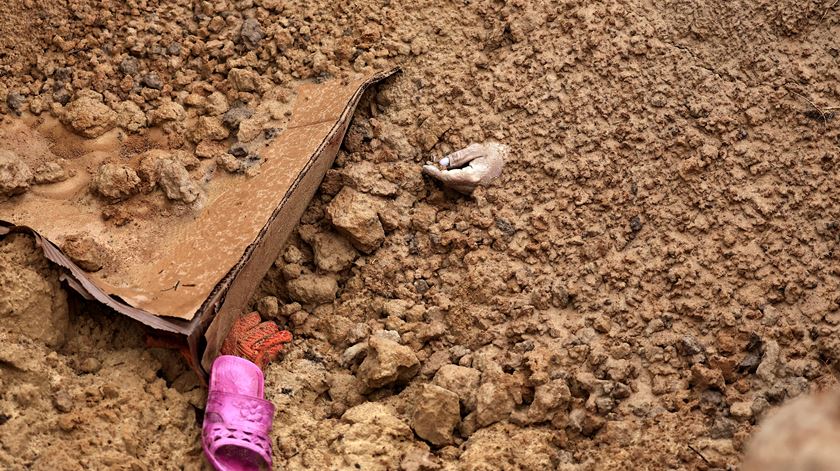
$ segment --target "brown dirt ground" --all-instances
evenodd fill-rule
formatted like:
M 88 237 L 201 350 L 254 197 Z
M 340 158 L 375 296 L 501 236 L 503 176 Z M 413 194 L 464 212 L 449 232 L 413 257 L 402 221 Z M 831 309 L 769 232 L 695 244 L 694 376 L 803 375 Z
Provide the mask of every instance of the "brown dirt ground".
M 839 5 L 831 0 L 798 2 L 687 0 L 387 2 L 216 1 L 9 1 L 0 14 L 0 93 L 8 112 L 64 114 L 64 103 L 91 88 L 114 110 L 131 100 L 148 118 L 172 99 L 192 118 L 212 113 L 205 97 L 219 91 L 229 104 L 257 108 L 271 88 L 400 64 L 405 72 L 381 86 L 360 105 L 341 152 L 296 233 L 261 286 L 253 304 L 297 336 L 286 356 L 267 368 L 267 397 L 278 406 L 273 437 L 277 469 L 721 469 L 737 467 L 756 422 L 790 398 L 835 384 L 840 360 L 840 206 L 835 202 L 840 175 Z M 173 353 L 143 348 L 141 328 L 63 293 L 56 273 L 21 236 L 0 240 L 0 404 L 0 464 L 11 469 L 194 469 L 202 467 L 198 423 L 205 393 Z M 421 177 L 418 163 L 490 138 L 512 146 L 512 159 L 496 184 L 464 199 Z M 387 233 L 378 250 L 360 255 L 336 237 L 324 209 L 345 185 L 364 194 L 358 200 L 378 209 Z M 371 387 L 369 369 L 348 347 L 373 355 L 364 345 L 371 335 L 399 340 L 421 366 L 407 381 Z M 458 391 L 454 433 L 433 444 L 417 432 L 428 410 L 439 423 L 454 418 L 429 406 L 445 378 L 437 371 L 452 363 L 477 381 Z M 171 148 L 193 149 L 182 137 L 190 130 L 170 122 L 162 124 Z M 260 84 L 238 90 L 228 75 L 232 68 L 254 71 Z M 323 233 L 352 263 L 319 255 L 316 233 Z M 338 282 L 335 301 L 314 302 L 330 284 Z

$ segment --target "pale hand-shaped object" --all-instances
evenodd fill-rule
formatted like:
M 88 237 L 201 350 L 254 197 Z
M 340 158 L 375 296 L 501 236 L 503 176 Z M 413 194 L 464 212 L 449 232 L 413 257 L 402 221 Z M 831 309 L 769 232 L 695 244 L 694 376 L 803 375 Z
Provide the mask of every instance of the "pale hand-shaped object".
M 443 185 L 465 194 L 471 194 L 477 186 L 489 184 L 494 179 L 500 175 L 510 147 L 494 142 L 479 144 L 474 143 L 463 149 L 450 154 L 441 159 L 437 164 L 428 164 L 423 166 L 423 172 L 441 181 Z

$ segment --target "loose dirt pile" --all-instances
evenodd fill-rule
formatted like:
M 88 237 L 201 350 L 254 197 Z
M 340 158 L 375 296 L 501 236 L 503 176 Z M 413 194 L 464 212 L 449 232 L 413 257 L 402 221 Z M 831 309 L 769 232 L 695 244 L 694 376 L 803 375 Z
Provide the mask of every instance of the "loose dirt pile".
M 840 349 L 840 209 L 834 198 L 840 179 L 838 5 L 824 2 L 724 2 L 648 1 L 564 2 L 479 1 L 396 4 L 245 0 L 237 2 L 10 2 L 3 17 L 0 91 L 9 112 L 51 113 L 85 136 L 114 125 L 141 134 L 151 124 L 167 138 L 168 149 L 194 153 L 207 140 L 232 157 L 234 109 L 239 125 L 235 139 L 242 142 L 242 124 L 295 80 L 340 77 L 361 70 L 402 64 L 405 71 L 361 103 L 336 163 L 253 302 L 255 309 L 288 327 L 297 337 L 287 356 L 267 369 L 267 397 L 277 405 L 274 439 L 277 466 L 289 469 L 711 469 L 737 465 L 756 422 L 785 400 L 836 382 Z M 9 237 L 1 243 L 2 269 L 0 311 L 7 334 L 0 345 L 0 463 L 38 468 L 201 466 L 196 418 L 204 393 L 169 353 L 144 349 L 136 326 L 81 304 L 68 316 L 56 276 L 32 251 L 16 255 L 29 241 Z M 465 199 L 421 177 L 418 162 L 491 138 L 512 146 L 512 159 L 496 185 Z M 19 320 L 22 313 L 42 328 L 32 330 Z M 98 109 L 84 120 L 73 110 Z

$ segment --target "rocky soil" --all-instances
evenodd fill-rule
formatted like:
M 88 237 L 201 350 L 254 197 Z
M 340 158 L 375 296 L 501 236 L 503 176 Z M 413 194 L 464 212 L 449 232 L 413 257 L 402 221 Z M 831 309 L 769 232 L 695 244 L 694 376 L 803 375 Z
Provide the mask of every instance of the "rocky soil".
M 362 0 L 351 7 L 324 1 L 11 1 L 1 18 L 0 91 L 7 112 L 52 115 L 81 136 L 94 137 L 115 127 L 129 133 L 163 133 L 167 155 L 146 168 L 101 167 L 91 189 L 109 203 L 128 200 L 154 182 L 174 202 L 186 205 L 198 190 L 185 162 L 210 158 L 233 171 L 248 171 L 248 138 L 258 139 L 297 80 L 321 80 L 399 64 L 405 71 L 367 96 L 359 107 L 337 160 L 252 302 L 254 309 L 295 333 L 288 355 L 266 368 L 268 398 L 278 405 L 273 438 L 278 469 L 736 469 L 757 423 L 791 398 L 836 384 L 840 359 L 840 210 L 835 197 L 840 178 L 838 5 L 829 1 L 693 2 L 678 0 L 416 2 L 410 5 Z M 201 466 L 198 423 L 204 392 L 172 353 L 143 347 L 140 328 L 63 293 L 56 274 L 23 237 L 0 240 L 0 326 L 7 332 L 0 343 L 0 462 L 11 467 L 160 469 Z M 501 179 L 467 199 L 421 177 L 419 163 L 486 139 L 510 145 L 511 159 Z M 8 153 L 0 153 L 0 194 L 15 199 L 42 175 L 60 179 L 60 161 L 29 169 Z

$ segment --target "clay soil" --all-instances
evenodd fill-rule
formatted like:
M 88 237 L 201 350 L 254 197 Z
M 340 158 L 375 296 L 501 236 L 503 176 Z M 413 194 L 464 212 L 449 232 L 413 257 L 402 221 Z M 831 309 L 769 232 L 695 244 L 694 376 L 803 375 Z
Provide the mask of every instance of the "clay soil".
M 266 371 L 266 395 L 277 407 L 272 437 L 276 469 L 467 469 L 738 469 L 746 444 L 762 419 L 792 398 L 834 385 L 840 364 L 840 126 L 840 6 L 834 1 L 639 0 L 359 2 L 250 0 L 182 1 L 9 0 L 0 14 L 0 95 L 4 115 L 55 116 L 72 126 L 73 101 L 85 96 L 117 113 L 111 125 L 141 136 L 152 131 L 168 136 L 167 149 L 195 152 L 192 123 L 201 116 L 219 120 L 232 108 L 258 109 L 276 87 L 290 89 L 298 81 L 331 79 L 399 65 L 403 72 L 375 89 L 361 102 L 335 164 L 252 301 L 254 309 L 292 331 L 296 340 Z M 205 469 L 199 438 L 205 391 L 175 352 L 145 347 L 143 328 L 66 292 L 56 271 L 23 235 L 0 239 L 0 467 L 8 469 Z M 505 173 L 492 185 L 464 198 L 421 176 L 420 163 L 489 139 L 512 147 Z M 378 219 L 385 236 L 364 240 L 335 227 L 334 212 Z M 72 161 L 73 152 L 56 150 L 56 156 Z

